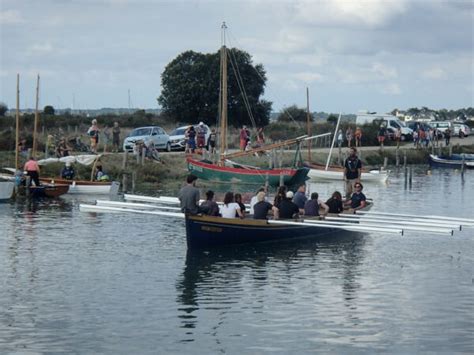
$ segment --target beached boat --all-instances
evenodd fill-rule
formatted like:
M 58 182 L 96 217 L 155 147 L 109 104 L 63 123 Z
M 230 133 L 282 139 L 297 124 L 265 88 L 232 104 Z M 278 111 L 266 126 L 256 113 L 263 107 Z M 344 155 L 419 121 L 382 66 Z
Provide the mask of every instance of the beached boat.
M 335 166 L 333 165 L 329 166 L 327 170 L 325 166 L 321 164 L 313 163 L 305 163 L 306 167 L 310 168 L 307 176 L 313 179 L 332 180 L 337 180 L 341 181 L 344 177 L 344 168 L 339 166 Z M 386 182 L 389 176 L 390 171 L 386 170 L 364 170 L 363 168 L 361 176 L 361 181 L 366 182 Z
M 470 169 L 474 169 L 474 154 L 453 154 L 449 156 L 442 156 L 430 154 L 429 157 L 429 163 L 431 167 L 460 169 L 464 166 L 466 168 Z
M 13 195 L 14 189 L 14 182 L 10 181 L 0 181 L 0 201 L 5 201 L 11 199 Z

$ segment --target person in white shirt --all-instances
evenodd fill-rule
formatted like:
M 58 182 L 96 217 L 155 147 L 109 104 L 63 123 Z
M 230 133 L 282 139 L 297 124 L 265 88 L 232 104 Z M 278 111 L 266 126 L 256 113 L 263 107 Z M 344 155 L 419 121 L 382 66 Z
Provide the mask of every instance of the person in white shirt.
M 224 204 L 220 206 L 220 213 L 223 218 L 236 218 L 237 214 L 240 218 L 244 218 L 243 214 L 238 203 L 234 202 L 234 196 L 233 192 L 227 192 L 225 195 L 223 203 Z

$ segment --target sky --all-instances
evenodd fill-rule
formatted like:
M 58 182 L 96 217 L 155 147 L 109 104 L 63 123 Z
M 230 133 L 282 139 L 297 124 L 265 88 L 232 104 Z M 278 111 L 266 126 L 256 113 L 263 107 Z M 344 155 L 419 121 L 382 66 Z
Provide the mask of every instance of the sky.
M 263 64 L 268 78 L 264 98 L 272 102 L 274 111 L 293 105 L 306 109 L 306 88 L 309 88 L 309 110 L 348 114 L 363 110 L 381 112 L 425 106 L 434 109 L 456 109 L 474 106 L 474 2 L 470 0 L 279 0 L 206 1 L 186 0 L 163 1 L 156 0 L 0 0 L 0 100 L 12 109 L 16 107 L 16 74 L 20 73 L 20 108 L 35 108 L 36 78 L 40 74 L 40 109 L 49 104 L 56 108 L 95 109 L 104 107 L 125 108 L 129 105 L 129 91 L 132 108 L 159 108 L 156 100 L 161 90 L 161 75 L 166 65 L 181 53 L 188 50 L 204 53 L 215 53 L 221 45 L 221 24 L 226 21 L 228 45 L 251 53 L 254 62 Z

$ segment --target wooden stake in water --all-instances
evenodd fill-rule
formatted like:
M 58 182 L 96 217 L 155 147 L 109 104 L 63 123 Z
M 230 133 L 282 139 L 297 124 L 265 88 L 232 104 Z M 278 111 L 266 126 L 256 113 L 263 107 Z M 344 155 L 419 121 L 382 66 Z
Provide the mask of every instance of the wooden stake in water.
M 19 104 L 20 106 L 19 97 L 19 74 L 17 74 L 17 85 L 16 106 L 16 125 L 15 146 L 15 169 L 18 170 L 19 168 L 19 153 L 18 149 L 19 143 Z

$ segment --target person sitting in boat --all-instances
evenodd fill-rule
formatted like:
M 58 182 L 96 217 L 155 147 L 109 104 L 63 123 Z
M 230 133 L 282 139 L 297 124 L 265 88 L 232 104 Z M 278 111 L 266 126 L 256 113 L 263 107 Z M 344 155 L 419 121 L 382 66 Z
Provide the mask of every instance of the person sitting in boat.
M 277 193 L 274 199 L 273 206 L 273 208 L 274 218 L 277 219 L 279 218 L 279 206 L 282 200 L 286 198 L 287 191 L 287 186 L 283 185 L 278 188 Z
M 335 191 L 332 195 L 326 202 L 326 204 L 329 208 L 328 213 L 334 214 L 338 214 L 343 212 L 344 208 L 342 200 L 342 196 L 340 192 L 339 191 Z
M 350 200 L 345 201 L 345 205 L 350 206 L 350 211 L 354 213 L 356 212 L 354 211 L 364 208 L 366 205 L 366 196 L 362 193 L 363 187 L 363 186 L 360 182 L 355 184 L 355 188 L 356 190 L 352 195 Z
M 227 192 L 225 195 L 223 203 L 225 203 L 224 204 L 220 206 L 220 213 L 223 218 L 236 218 L 236 216 L 240 217 L 243 220 L 244 216 L 238 203 L 235 202 L 233 192 Z
M 96 174 L 95 174 L 97 182 L 98 181 L 109 181 L 109 177 L 103 170 L 103 169 L 102 165 L 97 165 L 96 168 Z
M 200 206 L 203 210 L 207 210 L 206 214 L 210 216 L 219 216 L 219 207 L 215 201 L 213 200 L 214 196 L 214 192 L 212 190 L 208 190 L 206 193 L 206 200 L 202 202 Z
M 27 162 L 25 164 L 23 169 L 26 173 L 26 175 L 30 177 L 29 185 L 27 186 L 31 186 L 32 181 L 34 182 L 35 186 L 40 186 L 39 176 L 40 170 L 40 168 L 38 164 L 33 156 L 31 156 Z
M 286 194 L 286 197 L 282 199 L 277 208 L 278 210 L 278 218 L 281 219 L 289 219 L 298 218 L 299 216 L 299 209 L 297 205 L 293 202 L 292 201 L 294 195 L 292 191 L 288 191 Z
M 266 195 L 264 191 L 262 190 L 257 193 L 256 198 L 257 202 L 253 207 L 253 218 L 256 219 L 267 219 L 268 213 L 273 210 L 273 205 L 270 203 L 266 201 Z
M 203 209 L 199 207 L 199 202 L 200 196 L 199 189 L 196 188 L 196 180 L 198 179 L 195 175 L 191 174 L 187 176 L 187 177 L 185 186 L 181 188 L 178 194 L 178 198 L 180 202 L 181 211 L 186 214 L 195 215 L 199 213 L 202 213 Z
M 320 209 L 324 209 L 323 210 L 322 216 L 326 216 L 328 214 L 329 210 L 329 206 L 325 203 L 321 201 L 318 199 L 319 197 L 318 193 L 315 192 L 311 194 L 311 199 L 306 202 L 304 208 L 304 215 L 307 216 L 320 216 Z
M 344 178 L 346 185 L 346 198 L 349 198 L 354 190 L 354 185 L 359 182 L 360 182 L 362 166 L 361 160 L 357 157 L 357 150 L 354 146 L 350 148 L 350 153 L 349 157 L 345 159 L 344 166 Z
M 300 214 L 304 214 L 305 209 L 305 205 L 308 199 L 307 198 L 305 193 L 306 189 L 306 185 L 304 184 L 300 184 L 302 185 L 299 185 L 297 190 L 293 198 L 293 202 L 298 206 Z
M 262 187 L 257 190 L 255 195 L 251 198 L 250 203 L 250 205 L 249 214 L 253 215 L 254 213 L 254 207 L 257 202 L 259 202 L 257 198 L 259 192 L 265 192 L 265 188 L 263 187 Z M 266 197 L 265 200 L 267 200 Z
M 235 201 L 239 206 L 244 217 L 245 217 L 246 212 L 246 208 L 242 201 L 242 195 L 240 193 L 236 193 L 234 197 Z M 236 217 L 240 217 L 237 215 L 236 213 Z
M 73 167 L 70 162 L 66 162 L 65 166 L 62 170 L 61 172 L 61 176 L 63 179 L 72 180 L 73 180 L 75 175 L 75 171 Z

